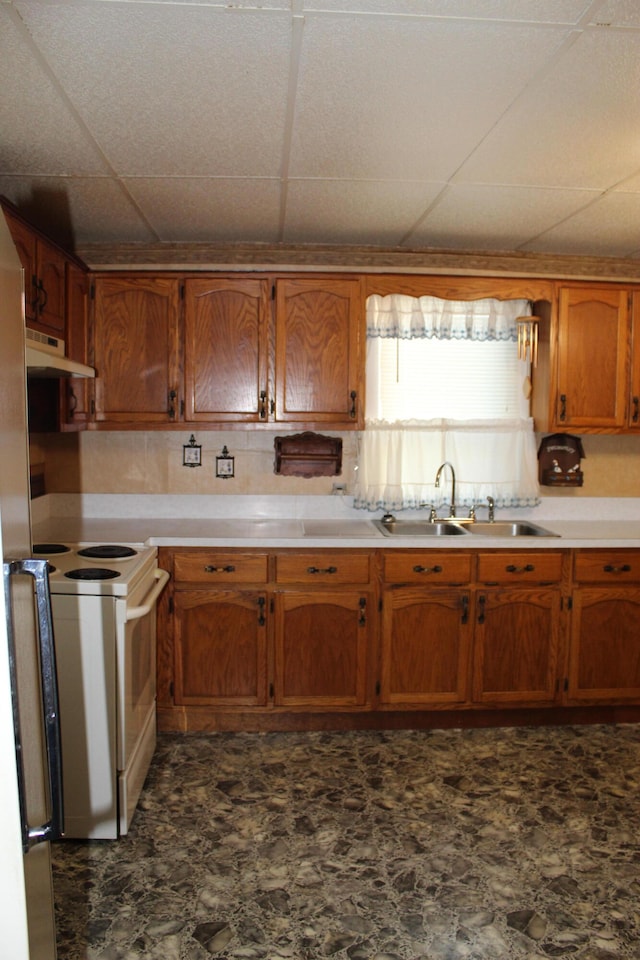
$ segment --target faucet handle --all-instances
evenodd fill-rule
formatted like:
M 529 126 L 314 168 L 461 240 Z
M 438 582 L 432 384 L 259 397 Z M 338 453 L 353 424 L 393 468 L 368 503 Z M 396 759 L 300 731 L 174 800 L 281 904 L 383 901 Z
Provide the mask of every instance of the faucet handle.
M 489 522 L 494 522 L 495 518 L 494 509 L 494 498 L 490 496 L 487 497 L 488 507 L 488 518 Z
M 475 523 L 476 517 L 476 508 L 475 504 L 472 504 L 469 510 L 468 518 L 472 521 L 474 521 Z
M 437 514 L 436 509 L 434 505 L 431 505 L 430 510 L 430 514 L 429 519 L 431 523 L 435 522 L 437 518 Z

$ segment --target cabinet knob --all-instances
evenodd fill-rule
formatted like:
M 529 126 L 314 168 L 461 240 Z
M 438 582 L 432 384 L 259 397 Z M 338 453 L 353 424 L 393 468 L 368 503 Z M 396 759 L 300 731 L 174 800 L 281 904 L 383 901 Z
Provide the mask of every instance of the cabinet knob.
M 603 567 L 604 572 L 617 574 L 618 573 L 625 573 L 631 571 L 631 566 L 628 564 L 624 564 L 620 566 L 616 566 L 611 564 L 608 564 Z
M 334 574 L 337 572 L 338 568 L 334 566 L 330 566 L 326 568 L 318 568 L 314 566 L 307 567 L 307 573 L 312 574 Z
M 417 573 L 427 573 L 425 574 L 434 573 L 438 573 L 442 572 L 442 567 L 439 565 L 435 565 L 432 567 L 426 567 L 418 564 L 413 567 L 413 571 Z
M 525 566 L 519 567 L 513 564 L 509 564 L 505 568 L 507 572 L 513 573 L 532 572 L 535 570 L 535 566 L 532 564 L 526 564 Z
M 206 565 L 203 570 L 207 573 L 230 573 L 235 571 L 235 565 L 218 566 L 210 565 Z

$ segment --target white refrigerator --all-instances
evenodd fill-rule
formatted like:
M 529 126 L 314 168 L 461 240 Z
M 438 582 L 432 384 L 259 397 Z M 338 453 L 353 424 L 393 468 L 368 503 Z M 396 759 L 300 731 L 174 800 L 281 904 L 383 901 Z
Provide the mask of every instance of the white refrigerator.
M 43 562 L 31 560 L 30 505 L 24 333 L 23 271 L 3 214 L 0 210 L 0 527 L 4 589 L 0 593 L 0 806 L 0 929 L 2 933 L 1 955 L 14 960 L 55 960 L 56 953 L 50 843 L 62 830 L 61 759 L 54 650 L 47 573 Z

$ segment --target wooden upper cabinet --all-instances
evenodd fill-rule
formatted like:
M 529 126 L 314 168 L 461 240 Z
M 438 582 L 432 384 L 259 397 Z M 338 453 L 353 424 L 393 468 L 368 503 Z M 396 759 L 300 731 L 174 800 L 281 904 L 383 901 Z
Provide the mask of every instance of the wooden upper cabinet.
M 267 280 L 234 278 L 186 279 L 185 287 L 185 420 L 190 421 L 222 422 L 227 421 L 253 422 L 266 421 L 268 417 L 268 341 L 269 285 Z
M 628 427 L 632 430 L 640 430 L 640 291 L 633 291 L 631 301 L 631 325 L 632 329 L 631 340 L 631 359 L 629 381 Z
M 289 279 L 281 278 L 276 281 L 276 293 L 275 420 L 281 422 L 303 422 L 328 423 L 345 428 L 362 426 L 363 422 L 360 348 L 362 319 L 361 287 L 359 279 Z
M 89 280 L 87 271 L 68 261 L 66 272 L 66 356 L 75 361 L 85 364 L 89 364 L 88 329 L 89 307 Z M 93 388 L 89 378 L 70 377 L 61 379 L 60 388 L 60 427 L 62 431 L 84 429 L 90 417 L 90 392 Z
M 65 336 L 65 267 L 67 260 L 62 250 L 39 236 L 29 225 L 14 217 L 7 211 L 6 216 L 15 245 L 24 270 L 25 302 L 25 318 L 28 326 L 55 337 L 64 340 Z
M 180 370 L 180 345 L 179 328 L 180 306 L 180 285 L 177 279 L 157 276 L 131 277 L 97 277 L 95 282 L 94 327 L 95 403 L 95 420 L 120 424 L 164 424 L 181 420 L 183 399 Z
M 586 285 L 562 287 L 559 294 L 557 391 L 555 405 L 555 426 L 562 429 L 569 428 L 578 431 L 612 431 L 625 429 L 627 423 L 629 406 L 628 371 L 630 328 L 628 305 L 629 291 L 615 287 Z

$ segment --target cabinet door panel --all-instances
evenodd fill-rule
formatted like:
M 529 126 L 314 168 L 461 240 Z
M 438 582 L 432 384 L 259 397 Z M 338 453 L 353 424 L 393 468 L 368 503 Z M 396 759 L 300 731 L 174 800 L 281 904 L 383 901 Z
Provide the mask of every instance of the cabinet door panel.
M 276 291 L 276 421 L 302 421 L 331 422 L 355 425 L 359 415 L 359 369 L 360 283 L 355 280 L 278 280 Z
M 40 294 L 37 317 L 37 326 L 64 340 L 65 336 L 65 303 L 66 259 L 57 248 L 39 239 L 37 246 L 38 270 Z
M 563 427 L 587 427 L 604 429 L 624 427 L 626 421 L 627 389 L 628 294 L 627 290 L 590 287 L 561 289 L 559 305 L 559 344 L 557 425 Z
M 472 627 L 469 615 L 469 593 L 426 591 L 419 588 L 386 590 L 383 605 L 381 678 L 380 700 L 382 704 L 420 707 L 464 702 L 468 697 L 469 638 Z
M 354 707 L 366 705 L 367 650 L 369 641 L 369 612 L 372 603 L 368 595 L 359 596 L 353 592 L 296 592 L 276 594 L 275 685 L 275 703 L 279 706 L 303 706 Z
M 98 278 L 96 278 L 94 331 L 96 378 L 96 417 L 97 421 L 165 423 L 179 420 L 179 337 L 178 333 L 179 293 L 178 281 L 167 278 Z
M 217 704 L 221 706 L 253 706 L 266 704 L 266 628 L 265 613 L 266 599 L 263 594 L 246 591 L 175 591 L 175 627 L 176 663 L 175 703 L 180 704 Z
M 251 421 L 266 420 L 268 415 L 267 378 L 267 347 L 268 285 L 266 281 L 234 279 L 189 279 L 185 286 L 185 363 L 186 419 L 190 421 Z
M 473 698 L 476 703 L 494 702 L 500 705 L 519 704 L 526 702 L 553 702 L 557 692 L 561 593 L 554 589 L 516 589 L 501 591 L 485 591 L 477 596 L 474 665 Z
M 574 590 L 573 604 L 568 695 L 569 700 L 611 701 L 640 699 L 640 587 L 605 588 L 587 587 Z

